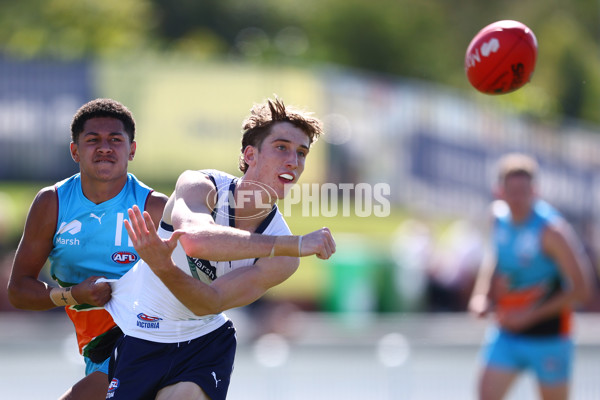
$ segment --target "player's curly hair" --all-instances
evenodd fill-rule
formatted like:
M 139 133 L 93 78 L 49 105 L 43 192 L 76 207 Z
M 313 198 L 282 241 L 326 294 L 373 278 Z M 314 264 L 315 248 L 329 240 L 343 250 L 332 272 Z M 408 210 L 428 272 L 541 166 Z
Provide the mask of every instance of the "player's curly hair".
M 323 133 L 322 123 L 319 119 L 312 117 L 312 113 L 300 110 L 294 107 L 286 107 L 280 98 L 275 97 L 275 100 L 268 99 L 264 102 L 253 106 L 248 117 L 242 122 L 242 140 L 241 155 L 239 161 L 239 168 L 244 174 L 249 166 L 244 159 L 243 152 L 247 146 L 253 146 L 258 148 L 259 150 L 264 140 L 269 134 L 273 125 L 279 122 L 288 122 L 300 129 L 308 136 L 310 145 L 318 140 L 319 136 Z
M 83 131 L 85 123 L 90 119 L 106 117 L 118 119 L 123 123 L 126 134 L 127 133 L 131 144 L 135 138 L 135 121 L 132 114 L 128 108 L 116 100 L 105 98 L 98 98 L 85 104 L 78 109 L 73 118 L 71 124 L 71 138 L 72 142 L 77 143 L 79 136 Z

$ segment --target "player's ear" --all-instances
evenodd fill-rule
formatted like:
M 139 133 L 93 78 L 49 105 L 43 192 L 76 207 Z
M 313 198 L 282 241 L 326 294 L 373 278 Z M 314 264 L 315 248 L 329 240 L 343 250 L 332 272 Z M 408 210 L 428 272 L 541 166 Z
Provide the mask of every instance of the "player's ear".
M 78 147 L 76 143 L 72 142 L 70 144 L 70 151 L 72 159 L 77 163 L 79 163 L 80 160 L 78 152 Z
M 255 165 L 256 161 L 256 155 L 258 151 L 257 148 L 251 145 L 247 145 L 249 146 L 246 146 L 243 153 L 245 162 L 250 166 Z
M 135 155 L 136 151 L 137 145 L 135 141 L 134 140 L 131 144 L 129 156 L 129 161 L 132 161 Z

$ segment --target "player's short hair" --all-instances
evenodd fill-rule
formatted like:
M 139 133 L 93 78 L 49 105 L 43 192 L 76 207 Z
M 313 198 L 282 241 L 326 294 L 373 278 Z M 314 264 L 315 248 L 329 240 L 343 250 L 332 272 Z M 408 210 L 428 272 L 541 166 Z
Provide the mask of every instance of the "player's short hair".
M 71 138 L 72 142 L 77 143 L 79 136 L 83 131 L 85 123 L 90 119 L 95 118 L 100 118 L 105 117 L 118 119 L 123 123 L 125 131 L 130 139 L 131 144 L 135 138 L 135 121 L 132 114 L 128 108 L 116 100 L 105 98 L 98 98 L 85 104 L 78 109 L 73 118 L 71 124 Z
M 275 100 L 268 99 L 264 102 L 253 106 L 248 117 L 242 122 L 242 140 L 241 155 L 239 161 L 239 170 L 245 173 L 249 165 L 244 160 L 243 152 L 247 146 L 253 146 L 258 148 L 259 150 L 264 140 L 269 134 L 273 125 L 279 122 L 288 122 L 300 129 L 308 136 L 310 145 L 318 140 L 319 136 L 323 133 L 322 123 L 319 119 L 312 117 L 312 113 L 301 110 L 294 107 L 286 107 L 281 99 L 276 96 Z
M 528 176 L 533 182 L 537 175 L 539 166 L 536 160 L 531 156 L 521 153 L 510 153 L 501 157 L 498 163 L 498 180 L 499 184 L 503 184 L 508 177 L 517 176 Z

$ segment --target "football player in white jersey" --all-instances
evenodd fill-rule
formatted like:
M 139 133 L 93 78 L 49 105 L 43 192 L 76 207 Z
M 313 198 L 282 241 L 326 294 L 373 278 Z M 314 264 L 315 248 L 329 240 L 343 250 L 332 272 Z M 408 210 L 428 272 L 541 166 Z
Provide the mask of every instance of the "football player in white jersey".
M 67 390 L 61 399 L 101 400 L 105 398 L 108 385 L 108 361 L 114 342 L 122 334 L 103 306 L 111 296 L 111 287 L 106 283 L 95 283 L 99 276 L 118 278 L 133 266 L 138 257 L 128 238 L 123 224 L 128 208 L 136 204 L 145 209 L 154 221 L 159 222 L 168 197 L 163 194 L 155 192 L 126 171 L 136 152 L 135 122 L 131 113 L 124 105 L 111 99 L 97 99 L 84 104 L 74 115 L 71 125 L 71 156 L 79 166 L 80 173 L 39 191 L 30 208 L 22 237 L 15 256 L 8 288 L 9 299 L 16 308 L 31 310 L 46 310 L 59 306 L 64 307 L 75 328 L 80 352 L 84 356 L 86 376 Z M 50 260 L 50 273 L 60 287 L 51 287 L 38 278 L 46 260 Z
M 125 334 L 117 343 L 113 352 L 109 374 L 112 379 L 107 396 L 112 399 L 225 399 L 233 366 L 236 343 L 233 325 L 223 312 L 229 309 L 249 304 L 260 298 L 268 289 L 285 281 L 298 269 L 299 257 L 313 255 L 326 260 L 335 252 L 335 241 L 326 227 L 303 236 L 292 236 L 275 203 L 302 174 L 311 145 L 322 132 L 320 121 L 303 111 L 285 106 L 280 99 L 253 106 L 250 116 L 243 124 L 242 150 L 240 169 L 244 174 L 240 179 L 216 170 L 186 171 L 178 179 L 175 190 L 168 202 L 157 233 L 151 216 L 135 207 L 129 212 L 130 221 L 126 222 L 127 230 L 142 259 L 129 272 L 113 285 L 113 297 L 106 307 Z

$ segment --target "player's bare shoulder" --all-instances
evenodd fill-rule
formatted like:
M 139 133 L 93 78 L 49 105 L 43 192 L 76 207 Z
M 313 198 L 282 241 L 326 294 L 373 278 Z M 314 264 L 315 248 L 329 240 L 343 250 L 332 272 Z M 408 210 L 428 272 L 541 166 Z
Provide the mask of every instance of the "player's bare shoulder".
M 185 170 L 179 177 L 176 184 L 176 196 L 183 195 L 192 192 L 196 194 L 207 194 L 216 190 L 215 185 L 205 173 L 195 170 Z
M 554 219 L 551 223 L 547 224 L 544 229 L 542 235 L 542 244 L 544 249 L 547 254 L 553 254 L 557 252 L 569 248 L 577 247 L 578 241 L 571 225 L 563 218 L 559 217 Z
M 192 203 L 201 204 L 209 208 L 209 209 L 213 209 L 216 203 L 216 193 L 217 189 L 211 179 L 203 172 L 196 170 L 185 170 L 179 177 L 176 184 L 175 195 L 175 199 L 184 199 L 187 203 L 194 204 Z
M 151 216 L 156 225 L 158 224 L 163 214 L 166 205 L 169 199 L 165 194 L 156 191 L 152 191 L 148 197 L 145 209 Z
M 30 213 L 34 212 L 37 210 L 41 211 L 44 216 L 45 214 L 48 218 L 55 219 L 58 211 L 58 197 L 57 192 L 55 186 L 48 186 L 39 190 L 31 205 Z
M 58 197 L 56 189 L 54 186 L 49 186 L 41 189 L 37 194 L 32 203 L 27 217 L 25 234 L 33 233 L 40 234 L 44 236 L 51 237 L 55 231 L 57 218 L 58 218 Z

